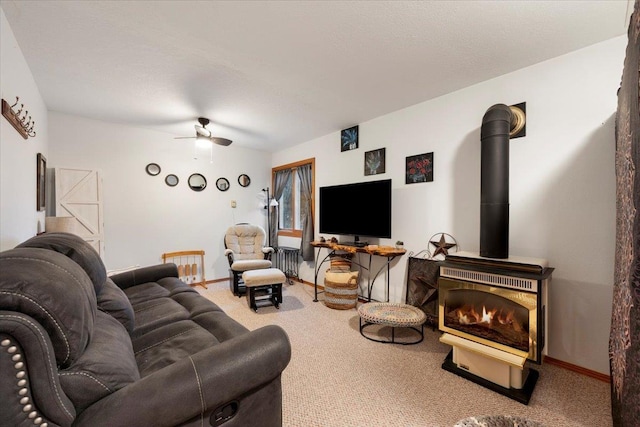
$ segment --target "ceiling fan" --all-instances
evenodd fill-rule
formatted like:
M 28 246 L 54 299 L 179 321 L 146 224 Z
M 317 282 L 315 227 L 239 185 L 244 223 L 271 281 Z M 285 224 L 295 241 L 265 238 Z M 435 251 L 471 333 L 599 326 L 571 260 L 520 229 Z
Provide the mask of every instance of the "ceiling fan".
M 196 136 L 188 137 L 176 137 L 173 139 L 204 139 L 209 140 L 214 143 L 220 145 L 225 146 L 229 146 L 233 141 L 225 138 L 217 137 L 212 136 L 212 134 L 210 130 L 205 127 L 210 123 L 210 120 L 206 118 L 201 117 L 197 119 L 200 124 L 194 125 L 196 132 Z

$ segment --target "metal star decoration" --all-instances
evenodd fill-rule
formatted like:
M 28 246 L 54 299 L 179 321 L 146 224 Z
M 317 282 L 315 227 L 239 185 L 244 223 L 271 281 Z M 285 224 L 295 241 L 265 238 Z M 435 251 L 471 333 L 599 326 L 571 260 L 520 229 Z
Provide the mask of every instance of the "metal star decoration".
M 456 246 L 456 243 L 450 243 L 446 242 L 445 237 L 445 233 L 441 233 L 439 241 L 431 240 L 430 243 L 436 247 L 436 248 L 433 254 L 433 258 L 439 254 L 448 255 L 448 250 Z
M 426 290 L 424 298 L 420 302 L 421 306 L 433 300 L 437 299 L 438 295 L 437 294 L 439 287 L 437 280 L 434 282 L 424 277 L 416 276 L 416 279 L 424 286 Z

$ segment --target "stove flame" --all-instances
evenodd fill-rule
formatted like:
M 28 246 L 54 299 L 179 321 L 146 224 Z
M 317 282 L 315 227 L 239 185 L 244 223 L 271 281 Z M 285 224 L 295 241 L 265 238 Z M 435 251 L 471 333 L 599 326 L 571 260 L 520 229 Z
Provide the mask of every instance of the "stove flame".
M 493 317 L 497 310 L 492 310 L 488 312 L 487 311 L 484 305 L 483 306 L 482 312 L 483 310 L 482 318 L 480 322 L 481 323 L 486 323 L 491 324 Z
M 481 314 L 473 305 L 465 305 L 453 311 L 454 316 L 457 317 L 458 321 L 461 325 L 483 325 L 487 327 L 490 327 L 497 324 L 505 326 L 511 326 L 515 331 L 519 332 L 523 331 L 522 325 L 515 319 L 515 314 L 513 310 L 504 313 L 502 309 L 492 308 L 494 309 L 488 309 L 483 304 Z

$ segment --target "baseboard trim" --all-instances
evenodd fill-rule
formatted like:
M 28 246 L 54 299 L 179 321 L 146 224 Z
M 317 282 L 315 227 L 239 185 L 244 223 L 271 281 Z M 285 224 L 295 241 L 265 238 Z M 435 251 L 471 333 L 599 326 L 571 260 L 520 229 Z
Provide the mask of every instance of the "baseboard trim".
M 610 383 L 612 378 L 608 375 L 576 365 L 560 360 L 548 356 L 544 356 L 544 363 L 546 363 L 566 369 L 586 376 L 591 377 L 604 382 Z
M 204 283 L 207 284 L 211 284 L 226 281 L 228 282 L 229 280 L 229 278 L 221 278 L 219 279 L 209 280 Z
M 314 283 L 310 282 L 300 279 L 293 279 L 298 282 L 306 285 L 312 287 L 314 287 Z M 320 285 L 317 286 L 318 290 L 324 290 L 324 286 Z

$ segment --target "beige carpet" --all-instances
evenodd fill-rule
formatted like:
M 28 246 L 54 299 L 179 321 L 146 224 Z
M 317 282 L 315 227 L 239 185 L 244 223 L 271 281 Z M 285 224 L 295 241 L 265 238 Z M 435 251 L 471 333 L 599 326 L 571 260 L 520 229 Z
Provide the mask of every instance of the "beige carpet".
M 549 427 L 576 426 L 612 426 L 610 411 L 610 389 L 608 384 L 552 365 L 534 366 L 541 374 L 529 405 L 519 403 L 441 369 L 441 364 L 450 348 L 438 342 L 439 332 L 426 328 L 424 341 L 418 345 L 408 346 L 375 343 L 364 338 L 359 333 L 356 309 L 344 311 L 329 309 L 321 302 L 313 303 L 313 287 L 298 283 L 283 286 L 284 301 L 279 310 L 272 307 L 261 307 L 257 313 L 249 309 L 245 298 L 233 297 L 226 282 L 219 282 L 199 291 L 217 304 L 230 316 L 252 330 L 268 324 L 276 324 L 287 330 L 292 346 L 292 360 L 283 373 L 283 417 L 285 426 L 333 426 L 337 427 L 360 426 L 453 426 L 458 420 L 472 416 L 491 415 L 507 415 L 527 418 Z

